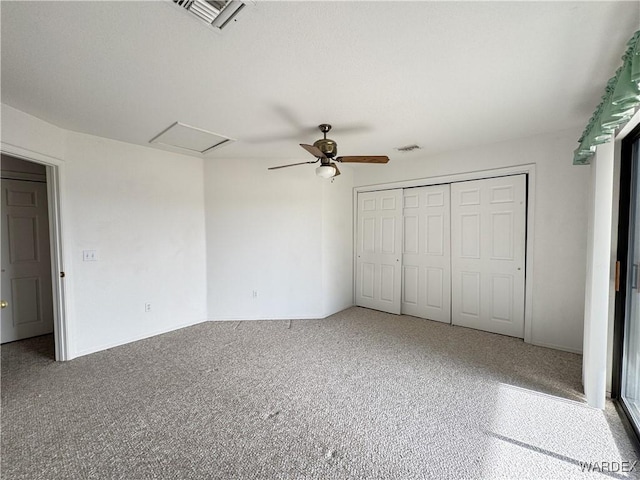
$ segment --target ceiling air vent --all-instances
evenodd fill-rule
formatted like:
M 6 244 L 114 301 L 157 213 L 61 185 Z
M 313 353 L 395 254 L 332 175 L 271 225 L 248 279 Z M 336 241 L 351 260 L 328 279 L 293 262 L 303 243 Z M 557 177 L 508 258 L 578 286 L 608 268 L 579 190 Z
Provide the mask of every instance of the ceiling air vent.
M 187 10 L 206 23 L 211 25 L 216 28 L 221 29 L 225 27 L 245 5 L 240 0 L 173 0 L 173 2 Z
M 205 154 L 214 149 L 223 145 L 234 141 L 233 139 L 201 129 L 193 127 L 179 122 L 176 122 L 149 141 L 149 142 L 167 147 L 176 148 L 186 153 L 197 154 Z
M 413 145 L 409 145 L 401 147 L 397 147 L 396 150 L 402 152 L 409 152 L 415 150 L 423 148 L 421 147 L 416 144 L 411 144 Z

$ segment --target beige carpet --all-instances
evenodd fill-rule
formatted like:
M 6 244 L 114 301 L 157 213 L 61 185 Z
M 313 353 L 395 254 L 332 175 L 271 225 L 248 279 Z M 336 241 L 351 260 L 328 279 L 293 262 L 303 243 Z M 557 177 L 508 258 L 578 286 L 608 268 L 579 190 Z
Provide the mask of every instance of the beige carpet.
M 41 337 L 2 346 L 2 479 L 285 479 L 552 478 L 640 478 L 640 465 L 632 472 L 583 473 L 580 462 L 610 462 L 609 471 L 639 458 L 611 405 L 604 413 L 585 405 L 580 386 L 581 356 L 524 344 L 520 340 L 404 316 L 400 317 L 355 307 L 323 320 L 286 321 L 206 323 L 63 363 L 52 362 L 52 337 Z

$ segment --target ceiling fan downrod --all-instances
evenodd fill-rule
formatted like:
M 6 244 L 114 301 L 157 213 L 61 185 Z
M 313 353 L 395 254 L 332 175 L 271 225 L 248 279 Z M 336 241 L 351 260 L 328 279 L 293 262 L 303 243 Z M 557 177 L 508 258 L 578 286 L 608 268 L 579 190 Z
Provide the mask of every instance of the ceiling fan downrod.
M 329 124 L 320 124 L 318 128 L 320 129 L 320 130 L 324 135 L 324 139 L 326 139 L 326 137 L 327 133 L 331 130 L 332 126 Z

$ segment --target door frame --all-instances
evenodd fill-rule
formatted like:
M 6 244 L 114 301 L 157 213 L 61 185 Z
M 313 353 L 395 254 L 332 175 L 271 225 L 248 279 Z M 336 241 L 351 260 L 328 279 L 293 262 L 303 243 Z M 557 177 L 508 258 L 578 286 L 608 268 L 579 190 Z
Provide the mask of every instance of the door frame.
M 640 124 L 638 124 L 621 140 L 620 155 L 620 172 L 618 180 L 619 186 L 616 261 L 620 263 L 616 273 L 616 286 L 614 306 L 611 384 L 611 396 L 620 412 L 624 424 L 635 434 L 636 446 L 640 447 L 640 430 L 638 426 L 632 423 L 630 419 L 631 415 L 621 398 L 622 382 L 622 372 L 624 345 L 624 335 L 627 305 L 627 268 L 628 264 L 630 216 L 631 199 L 632 147 L 636 140 L 640 140 Z
M 62 274 L 66 276 L 69 272 L 64 269 L 63 231 L 61 217 L 62 204 L 61 193 L 61 186 L 63 175 L 64 161 L 60 159 L 2 142 L 0 142 L 0 152 L 4 154 L 24 160 L 44 165 L 46 170 L 51 258 L 52 291 L 53 303 L 55 355 L 56 361 L 65 361 L 70 359 L 69 350 L 69 334 L 65 284 Z
M 532 321 L 533 287 L 534 255 L 533 242 L 528 241 L 529 238 L 535 238 L 535 180 L 536 164 L 524 164 L 499 168 L 449 174 L 417 179 L 406 180 L 363 186 L 353 188 L 353 267 L 355 272 L 357 237 L 356 239 L 357 221 L 358 193 L 382 190 L 417 187 L 433 185 L 516 175 L 527 174 L 527 185 L 525 198 L 527 202 L 526 222 L 525 279 L 524 341 L 532 344 Z M 353 280 L 353 299 L 355 305 L 355 274 Z

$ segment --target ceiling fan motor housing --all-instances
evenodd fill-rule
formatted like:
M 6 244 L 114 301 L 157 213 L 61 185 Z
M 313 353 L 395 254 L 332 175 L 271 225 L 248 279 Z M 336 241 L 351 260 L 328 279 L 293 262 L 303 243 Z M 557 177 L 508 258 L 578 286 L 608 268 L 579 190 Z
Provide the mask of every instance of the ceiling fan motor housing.
M 316 141 L 313 145 L 323 152 L 327 158 L 334 158 L 337 154 L 337 146 L 336 142 L 330 139 L 326 138 L 322 139 Z

